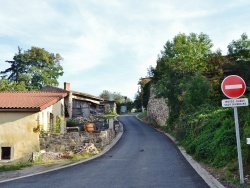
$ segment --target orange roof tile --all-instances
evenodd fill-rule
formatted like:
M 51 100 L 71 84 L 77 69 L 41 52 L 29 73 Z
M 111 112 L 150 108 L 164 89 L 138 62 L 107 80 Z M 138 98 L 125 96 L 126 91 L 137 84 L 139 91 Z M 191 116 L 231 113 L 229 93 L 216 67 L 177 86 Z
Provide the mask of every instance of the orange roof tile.
M 23 111 L 27 110 L 28 111 L 40 111 L 54 104 L 66 96 L 67 96 L 67 92 L 49 92 L 36 91 L 32 92 L 0 92 L 0 111 L 12 111 L 14 110 L 19 111 L 19 110 Z

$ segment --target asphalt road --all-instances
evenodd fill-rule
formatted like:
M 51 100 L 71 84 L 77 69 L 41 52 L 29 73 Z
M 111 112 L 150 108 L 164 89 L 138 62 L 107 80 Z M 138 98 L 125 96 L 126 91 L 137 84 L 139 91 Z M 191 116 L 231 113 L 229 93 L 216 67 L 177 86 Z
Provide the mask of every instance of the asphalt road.
M 132 115 L 125 115 L 118 118 L 124 127 L 124 131 L 123 135 L 117 144 L 110 150 L 102 156 L 87 162 L 59 170 L 54 171 L 47 173 L 25 178 L 3 183 L 0 184 L 1 188 L 9 187 L 10 188 L 25 188 L 29 187 L 42 188 L 58 187 L 62 188 L 66 187 L 93 188 L 147 188 L 184 188 L 204 188 L 209 187 L 190 165 L 186 160 L 172 141 L 162 133 L 161 133 L 139 121 L 137 118 Z

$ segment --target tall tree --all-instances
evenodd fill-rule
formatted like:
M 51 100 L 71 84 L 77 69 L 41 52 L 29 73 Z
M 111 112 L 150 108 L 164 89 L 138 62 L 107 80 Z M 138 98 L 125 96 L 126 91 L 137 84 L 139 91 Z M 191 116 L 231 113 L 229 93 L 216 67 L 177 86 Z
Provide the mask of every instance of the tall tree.
M 109 91 L 105 90 L 99 95 L 99 96 L 105 100 L 107 101 L 111 99 L 110 98 L 111 93 Z
M 9 80 L 3 77 L 0 80 L 0 91 L 25 91 L 26 89 L 24 82 L 18 83 L 13 81 L 9 81 Z
M 197 73 L 203 73 L 207 71 L 210 67 L 207 60 L 214 56 L 211 50 L 213 44 L 208 35 L 202 33 L 200 34 L 191 33 L 190 35 L 186 35 L 181 33 L 174 37 L 173 41 L 167 41 L 167 42 L 157 61 L 157 65 L 153 72 L 153 83 L 156 89 L 156 93 L 159 97 L 163 97 L 167 99 L 167 103 L 169 108 L 169 118 L 168 120 L 170 124 L 180 117 L 182 113 L 183 102 L 187 89 L 187 84 L 192 78 Z M 193 96 L 189 89 L 189 96 Z
M 237 40 L 233 40 L 228 46 L 228 54 L 231 65 L 231 70 L 233 70 L 239 75 L 248 83 L 250 82 L 250 73 L 249 75 L 250 67 L 250 40 L 247 35 L 248 34 L 243 33 L 241 36 L 241 38 Z
M 10 64 L 10 68 L 6 69 L 5 71 L 1 71 L 0 74 L 5 75 L 3 76 L 8 76 L 7 79 L 11 81 L 18 82 L 22 81 L 21 80 L 21 76 L 22 74 L 26 74 L 29 66 L 29 61 L 28 63 L 27 57 L 26 59 L 23 53 L 22 55 L 22 50 L 19 46 L 18 49 L 18 53 L 13 57 L 13 61 L 5 61 Z
M 1 74 L 6 76 L 10 81 L 14 81 L 18 83 L 20 82 L 24 82 L 28 90 L 36 90 L 46 85 L 52 85 L 56 86 L 59 84 L 57 80 L 59 77 L 63 75 L 63 68 L 60 64 L 60 61 L 62 61 L 62 57 L 58 54 L 50 53 L 43 48 L 33 47 L 31 49 L 23 52 L 19 47 L 18 50 L 18 54 L 15 55 L 13 59 L 15 61 L 6 61 L 11 64 L 10 68 L 6 69 L 7 70 L 1 72 Z
M 118 104 L 119 103 L 125 102 L 123 101 L 124 99 L 124 95 L 123 97 L 120 93 L 116 92 L 113 92 L 113 95 L 112 93 L 114 101 Z
M 228 54 L 236 60 L 245 61 L 250 61 L 250 39 L 248 39 L 248 37 L 246 33 L 243 33 L 240 39 L 235 41 L 234 39 L 228 46 Z

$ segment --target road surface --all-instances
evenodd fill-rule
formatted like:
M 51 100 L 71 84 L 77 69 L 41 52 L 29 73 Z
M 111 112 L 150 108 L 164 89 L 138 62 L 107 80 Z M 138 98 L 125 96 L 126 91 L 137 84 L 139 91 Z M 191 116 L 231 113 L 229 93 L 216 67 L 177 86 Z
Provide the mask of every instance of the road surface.
M 25 188 L 29 187 L 42 188 L 58 187 L 63 188 L 76 187 L 83 188 L 158 188 L 204 188 L 209 187 L 190 165 L 182 155 L 179 150 L 171 140 L 163 134 L 139 121 L 134 115 L 125 115 L 117 117 L 124 127 L 124 131 L 123 135 L 117 144 L 110 150 L 102 156 L 87 162 L 59 170 L 54 171 L 47 173 L 25 178 L 3 183 L 0 184 L 0 188 Z

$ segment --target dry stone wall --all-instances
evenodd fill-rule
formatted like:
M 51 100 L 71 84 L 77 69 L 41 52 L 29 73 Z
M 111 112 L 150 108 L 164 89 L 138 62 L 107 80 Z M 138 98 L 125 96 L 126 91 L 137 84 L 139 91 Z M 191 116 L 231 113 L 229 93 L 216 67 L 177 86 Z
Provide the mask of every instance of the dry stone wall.
M 111 129 L 107 129 L 109 130 L 102 131 L 99 133 L 76 132 L 72 132 L 61 134 L 55 134 L 43 135 L 41 134 L 39 139 L 40 141 L 40 150 L 44 150 L 47 152 L 58 152 L 71 151 L 71 150 L 80 148 L 87 143 L 93 143 L 97 148 L 100 147 L 105 147 L 105 146 L 110 144 L 111 142 L 115 137 L 115 131 Z
M 150 92 L 150 98 L 147 107 L 147 118 L 151 123 L 155 123 L 160 126 L 164 126 L 166 123 L 169 113 L 169 109 L 164 98 L 155 98 L 154 91 L 153 87 L 151 87 Z

